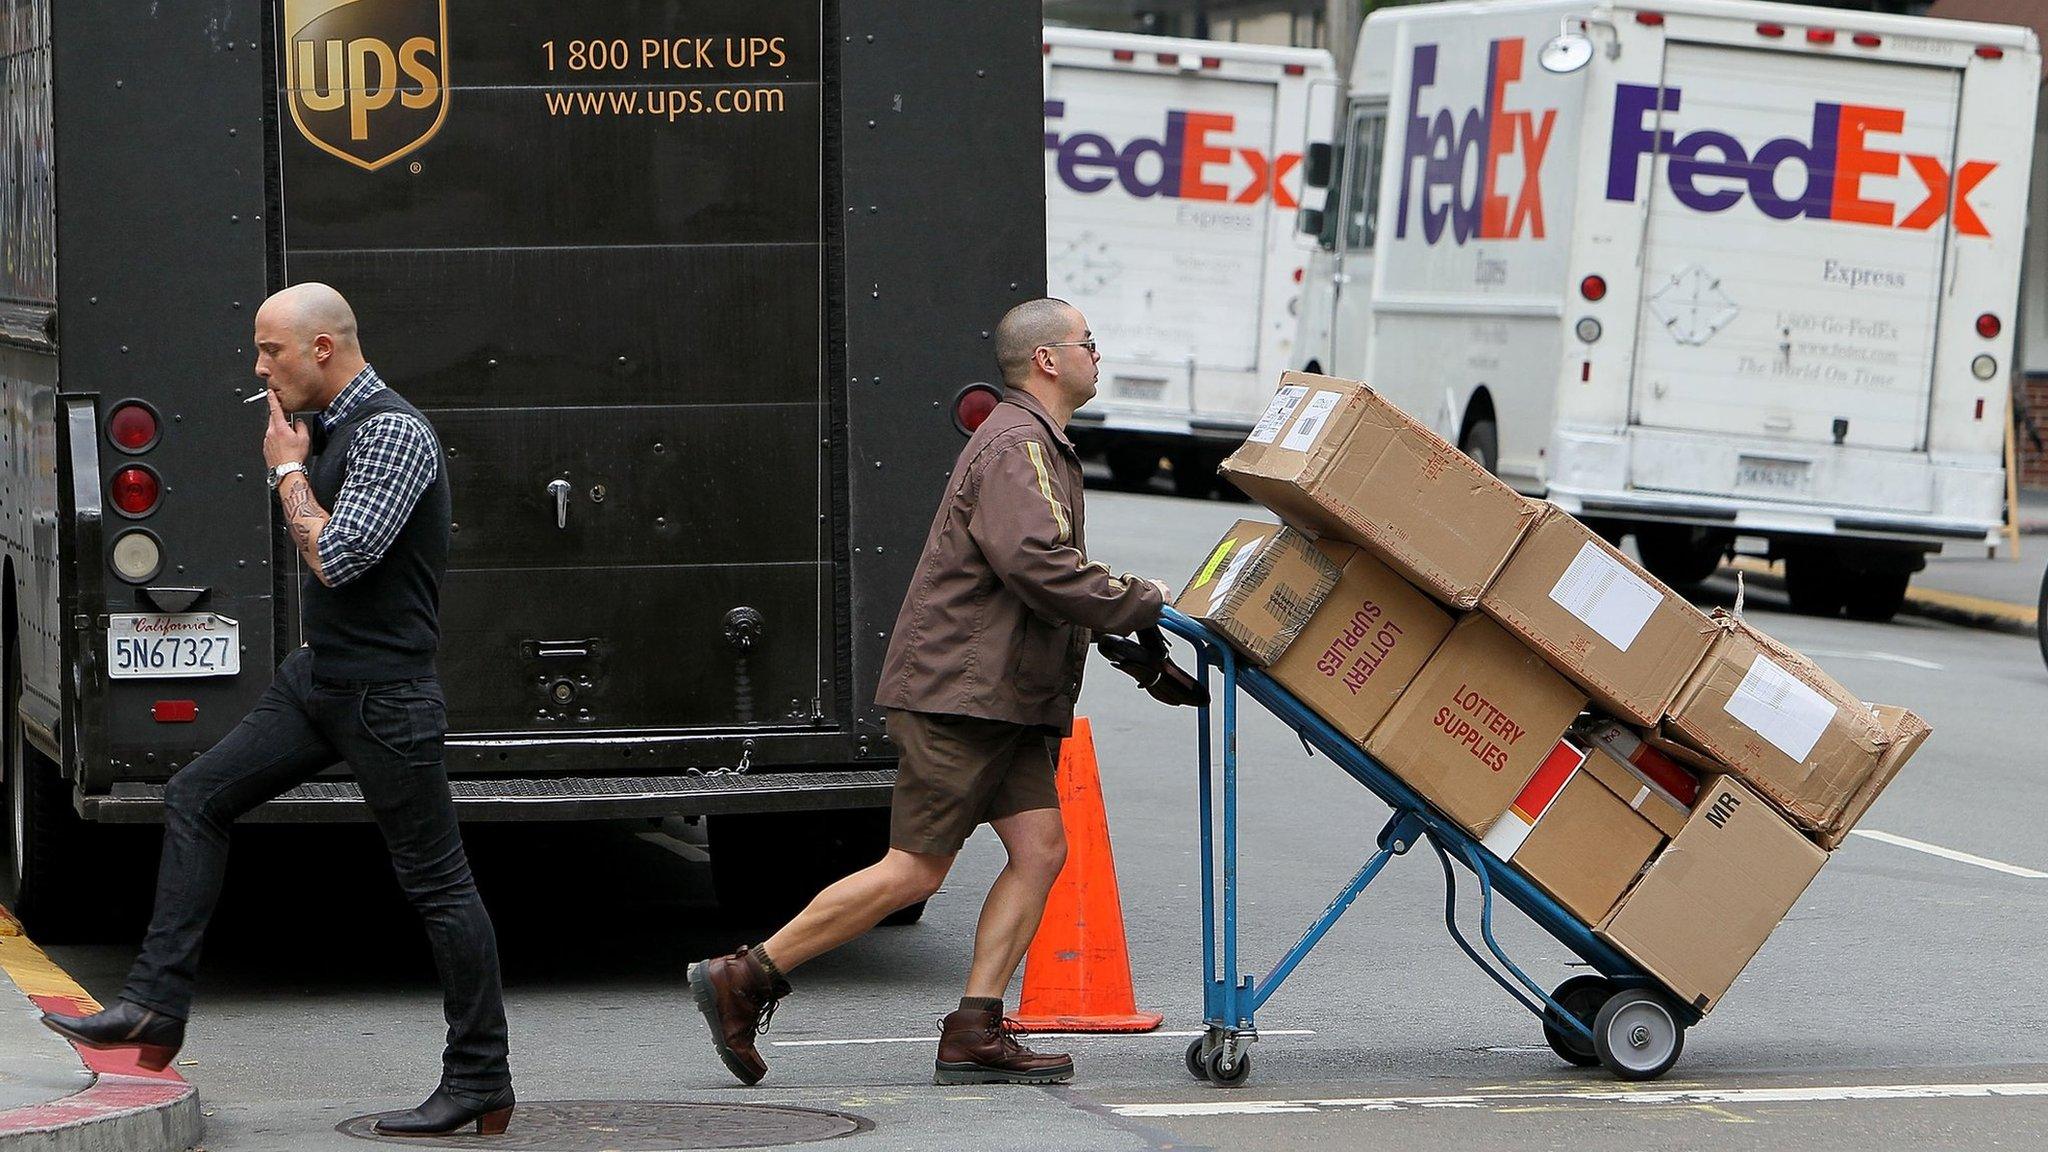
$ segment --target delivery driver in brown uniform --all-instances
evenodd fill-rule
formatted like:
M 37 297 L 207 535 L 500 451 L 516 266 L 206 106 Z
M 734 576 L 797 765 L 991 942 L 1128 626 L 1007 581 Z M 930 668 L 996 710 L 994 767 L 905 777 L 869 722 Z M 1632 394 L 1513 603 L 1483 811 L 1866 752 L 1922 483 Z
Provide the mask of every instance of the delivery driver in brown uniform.
M 961 450 L 892 635 L 876 695 L 902 759 L 892 801 L 891 848 L 881 861 L 830 886 L 766 942 L 690 966 L 689 979 L 722 1061 L 745 1084 L 757 1083 L 767 1072 L 754 1040 L 790 987 L 786 974 L 938 890 L 970 832 L 991 823 L 1009 857 L 985 900 L 976 934 L 966 994 L 941 1024 L 936 1083 L 1057 1083 L 1073 1076 L 1070 1056 L 1032 1053 L 1005 1026 L 1002 998 L 1035 932 L 1067 851 L 1054 777 L 1060 738 L 1070 731 L 1090 631 L 1123 634 L 1158 622 L 1167 589 L 1157 582 L 1116 576 L 1084 555 L 1082 469 L 1063 427 L 1096 392 L 1097 356 L 1083 316 L 1062 301 L 1041 299 L 1019 305 L 1002 318 L 994 337 L 1007 395 Z

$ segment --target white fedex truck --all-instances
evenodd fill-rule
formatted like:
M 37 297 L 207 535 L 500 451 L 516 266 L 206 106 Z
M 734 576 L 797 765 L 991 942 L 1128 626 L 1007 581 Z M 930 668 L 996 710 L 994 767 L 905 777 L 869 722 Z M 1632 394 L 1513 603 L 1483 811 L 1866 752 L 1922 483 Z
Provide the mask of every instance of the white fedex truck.
M 1162 457 L 1171 456 L 1177 490 L 1198 495 L 1214 485 L 1216 465 L 1253 426 L 1279 373 L 1291 365 L 1301 281 L 1316 244 L 1294 230 L 1304 144 L 1315 127 L 1326 141 L 1338 87 L 1327 51 L 1047 27 L 1044 31 L 1044 144 L 1049 292 L 1079 306 L 1090 320 L 1102 357 L 1100 398 L 1075 420 L 1073 431 L 1083 450 L 1105 450 L 1117 478 L 1131 484 L 1151 478 Z
M 2003 447 L 2040 63 L 2037 39 L 2025 29 L 1731 0 L 1506 0 L 1404 7 L 1373 13 L 1361 33 L 1337 149 L 1324 205 L 1300 214 L 1323 245 L 1306 283 L 1297 365 L 1366 380 L 1529 494 L 1546 497 L 1616 537 L 1633 532 L 1647 566 L 1675 585 L 1703 580 L 1733 548 L 1783 558 L 1795 608 L 1884 620 L 1899 608 L 1912 573 L 1946 542 L 1986 543 L 2003 517 Z

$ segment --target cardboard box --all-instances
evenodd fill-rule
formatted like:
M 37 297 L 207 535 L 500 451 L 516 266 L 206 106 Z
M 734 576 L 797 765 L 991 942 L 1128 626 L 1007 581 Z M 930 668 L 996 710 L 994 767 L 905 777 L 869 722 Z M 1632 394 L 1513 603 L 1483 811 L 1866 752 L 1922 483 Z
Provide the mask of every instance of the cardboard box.
M 1590 769 L 1602 763 L 1615 763 L 1603 753 L 1584 750 L 1562 739 L 1516 799 L 1488 832 L 1482 844 L 1502 860 L 1510 861 L 1581 921 L 1596 925 L 1614 907 L 1666 839 L 1664 834 L 1606 786 L 1605 779 Z
M 1369 752 L 1431 803 L 1475 835 L 1483 835 L 1533 775 L 1586 704 L 1586 696 L 1522 644 L 1484 615 L 1470 614 L 1459 620 L 1418 676 L 1365 742 Z
M 1206 558 L 1174 603 L 1176 609 L 1213 627 L 1253 662 L 1263 667 L 1278 658 L 1304 627 L 1337 582 L 1340 569 L 1304 534 L 1277 524 L 1240 519 Z
M 1270 406 L 1246 442 L 1222 466 L 1222 475 L 1294 526 L 1362 546 L 1410 581 L 1453 608 L 1472 609 L 1513 549 L 1535 508 L 1461 452 L 1360 383 L 1289 371 Z
M 1316 547 L 1342 568 L 1337 584 L 1295 640 L 1268 671 L 1304 703 L 1353 741 L 1361 744 L 1422 669 L 1452 627 L 1452 618 L 1436 603 L 1366 551 L 1337 541 L 1320 541 Z
M 1657 826 L 1666 837 L 1675 836 L 1683 826 L 1698 798 L 1699 779 L 1693 772 L 1649 744 L 1640 733 L 1616 721 L 1604 720 L 1586 727 L 1580 735 L 1596 751 L 1588 766 L 1614 791 L 1628 802 L 1629 806 Z
M 1842 813 L 1814 838 L 1829 851 L 1838 847 L 1900 770 L 1931 734 L 1931 727 L 1917 715 L 1906 709 L 1888 705 L 1871 705 L 1872 709 L 1891 741 L 1884 754 L 1877 770 L 1868 777 L 1845 806 Z
M 1732 615 L 1716 612 L 1721 632 L 1708 656 L 1676 700 L 1664 725 L 1668 732 L 1743 778 L 1802 828 L 1818 832 L 1832 828 L 1880 768 L 1890 739 L 1875 713 L 1806 658 Z
M 1537 650 L 1584 689 L 1607 712 L 1642 725 L 1656 725 L 1706 653 L 1718 632 L 1709 618 L 1583 524 L 1554 506 L 1545 504 L 1501 572 L 1481 598 L 1482 609 Z
M 1644 966 L 1677 995 L 1704 1014 L 1719 1000 L 1817 874 L 1828 855 L 1782 818 L 1767 802 L 1732 776 L 1712 778 L 1684 829 L 1667 845 L 1619 905 L 1596 928 L 1596 934 Z

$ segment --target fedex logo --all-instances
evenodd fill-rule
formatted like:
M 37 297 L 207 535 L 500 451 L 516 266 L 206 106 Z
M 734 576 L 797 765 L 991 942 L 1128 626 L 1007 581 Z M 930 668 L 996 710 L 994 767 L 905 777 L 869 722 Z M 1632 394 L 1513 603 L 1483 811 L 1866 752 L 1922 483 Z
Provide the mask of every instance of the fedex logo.
M 1685 135 L 1645 127 L 1658 111 L 1675 112 L 1681 108 L 1681 88 L 1622 84 L 1617 87 L 1606 198 L 1627 203 L 1636 199 L 1641 158 L 1659 153 L 1668 155 L 1668 181 L 1675 199 L 1696 212 L 1716 213 L 1728 210 L 1748 196 L 1767 217 L 1780 220 L 1808 217 L 1899 229 L 1926 230 L 1951 213 L 1958 234 L 1989 237 L 1989 231 L 1967 198 L 1997 166 L 1993 162 L 1963 161 L 1952 173 L 1939 157 L 1895 152 L 1875 138 L 1903 133 L 1906 115 L 1902 109 L 1816 102 L 1807 141 L 1788 136 L 1766 141 L 1750 151 L 1732 134 L 1702 127 Z M 1925 198 L 1902 214 L 1902 205 L 1864 195 L 1866 177 L 1898 177 L 1903 165 L 1909 165 L 1925 189 Z M 1806 171 L 1805 186 L 1789 197 L 1779 193 L 1775 176 L 1784 162 L 1797 160 Z M 1714 181 L 1703 190 L 1700 180 Z
M 1508 88 L 1522 78 L 1524 39 L 1517 37 L 1490 42 L 1483 100 L 1456 118 L 1450 106 L 1424 112 L 1425 91 L 1437 83 L 1439 45 L 1416 45 L 1412 55 L 1408 104 L 1411 111 L 1406 128 L 1396 229 L 1397 238 L 1407 237 L 1412 203 L 1418 205 L 1423 238 L 1434 246 L 1448 227 L 1454 243 L 1461 246 L 1471 239 L 1502 240 L 1544 237 L 1541 167 L 1556 121 L 1557 109 L 1510 109 Z M 1511 187 L 1504 178 L 1503 160 L 1516 159 L 1520 180 Z
M 1302 157 L 1296 152 L 1269 157 L 1255 149 L 1235 148 L 1211 137 L 1227 137 L 1235 130 L 1235 116 L 1223 113 L 1169 110 L 1160 138 L 1136 137 L 1119 148 L 1101 133 L 1079 131 L 1063 137 L 1050 123 L 1044 134 L 1044 149 L 1054 155 L 1056 175 L 1069 189 L 1086 194 L 1100 192 L 1115 182 L 1134 198 L 1171 198 L 1253 205 L 1269 195 L 1277 208 L 1296 208 L 1297 200 L 1283 182 Z M 1065 100 L 1046 100 L 1043 113 L 1048 122 L 1064 119 Z M 1241 159 L 1251 178 L 1240 187 L 1233 187 L 1233 173 Z

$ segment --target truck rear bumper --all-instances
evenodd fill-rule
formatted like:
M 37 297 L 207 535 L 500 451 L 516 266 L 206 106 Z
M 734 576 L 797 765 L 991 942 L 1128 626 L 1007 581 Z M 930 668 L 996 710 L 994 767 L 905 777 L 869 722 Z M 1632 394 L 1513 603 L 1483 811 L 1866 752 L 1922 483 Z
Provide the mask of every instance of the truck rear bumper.
M 1927 544 L 1986 540 L 1999 528 L 2005 475 L 2000 468 L 1935 462 L 1926 455 L 1824 445 L 1741 444 L 1727 439 L 1641 429 L 1615 434 L 1560 429 L 1551 443 L 1549 499 L 1576 515 L 1697 524 L 1761 536 L 1844 536 Z M 1737 479 L 1745 462 L 1756 458 L 1807 470 L 1806 486 L 1795 496 L 1739 491 Z
M 740 774 L 519 779 L 461 777 L 450 782 L 459 819 L 475 821 L 568 821 L 649 818 L 775 811 L 822 810 L 887 806 L 897 772 L 892 768 L 829 772 L 760 772 Z M 357 785 L 347 779 L 321 779 L 295 788 L 244 817 L 244 821 L 265 823 L 366 822 L 371 818 Z M 114 823 L 162 822 L 164 807 L 163 783 L 116 783 L 109 794 L 82 796 L 77 807 L 86 819 Z

